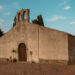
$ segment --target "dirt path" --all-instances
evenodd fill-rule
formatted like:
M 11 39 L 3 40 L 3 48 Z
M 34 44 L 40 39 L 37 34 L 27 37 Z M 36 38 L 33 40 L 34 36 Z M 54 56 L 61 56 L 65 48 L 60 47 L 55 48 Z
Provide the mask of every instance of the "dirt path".
M 3 63 L 1 64 L 0 65 L 0 75 L 75 75 L 75 66 L 71 65 L 73 66 L 56 65 L 46 64 L 33 64 L 19 63 Z

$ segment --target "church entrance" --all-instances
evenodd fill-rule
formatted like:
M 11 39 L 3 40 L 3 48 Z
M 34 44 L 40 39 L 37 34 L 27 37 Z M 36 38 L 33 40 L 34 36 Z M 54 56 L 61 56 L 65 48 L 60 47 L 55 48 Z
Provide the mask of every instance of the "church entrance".
M 18 48 L 19 61 L 27 61 L 27 58 L 26 47 L 24 43 L 21 43 Z

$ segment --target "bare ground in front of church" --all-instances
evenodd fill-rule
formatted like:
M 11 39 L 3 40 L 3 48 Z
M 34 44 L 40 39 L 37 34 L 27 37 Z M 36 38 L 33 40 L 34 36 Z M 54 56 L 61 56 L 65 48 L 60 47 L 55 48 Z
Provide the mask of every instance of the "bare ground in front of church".
M 49 64 L 36 64 L 22 63 L 0 63 L 0 75 L 75 75 L 75 66 L 73 65 L 65 66 L 67 65 L 63 65 Z

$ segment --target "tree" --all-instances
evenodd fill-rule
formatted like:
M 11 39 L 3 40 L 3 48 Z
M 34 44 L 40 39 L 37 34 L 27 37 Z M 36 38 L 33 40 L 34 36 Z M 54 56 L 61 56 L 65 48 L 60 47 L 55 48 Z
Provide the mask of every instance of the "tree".
M 4 34 L 2 30 L 0 28 L 0 37 L 4 35 L 2 34 Z
M 36 17 L 38 18 L 33 20 L 32 19 L 32 23 L 37 24 L 41 26 L 44 26 L 44 24 L 43 20 L 42 15 L 40 15 Z
M 13 27 L 16 25 L 16 15 L 14 18 Z
M 31 22 L 35 24 L 39 24 L 37 19 L 35 19 Z

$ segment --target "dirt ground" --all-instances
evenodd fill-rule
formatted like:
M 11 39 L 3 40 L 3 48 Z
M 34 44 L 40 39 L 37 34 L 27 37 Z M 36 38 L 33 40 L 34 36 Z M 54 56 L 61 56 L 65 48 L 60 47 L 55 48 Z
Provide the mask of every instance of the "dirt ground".
M 75 75 L 75 66 L 73 65 L 65 66 L 67 65 L 61 65 L 47 64 L 36 64 L 22 63 L 0 63 L 0 75 Z

